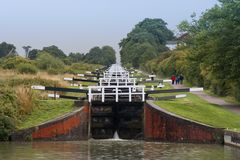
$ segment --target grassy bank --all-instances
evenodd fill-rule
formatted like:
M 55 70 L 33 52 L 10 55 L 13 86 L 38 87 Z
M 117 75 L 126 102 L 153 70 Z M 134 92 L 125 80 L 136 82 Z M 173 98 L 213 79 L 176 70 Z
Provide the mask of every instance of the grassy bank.
M 34 126 L 55 118 L 63 115 L 73 110 L 73 101 L 65 100 L 52 100 L 46 95 L 49 93 L 54 93 L 52 92 L 31 90 L 31 86 L 34 85 L 52 86 L 63 87 L 71 87 L 69 82 L 64 81 L 64 77 L 74 77 L 74 74 L 64 73 L 66 74 L 50 74 L 47 72 L 41 70 L 34 74 L 26 74 L 20 73 L 13 69 L 4 69 L 0 67 L 0 131 L 0 141 L 7 141 L 10 135 L 14 130 L 26 128 Z M 58 93 L 57 94 L 77 96 L 85 96 L 85 94 L 71 93 Z M 84 82 L 83 85 L 88 85 L 88 82 Z M 85 74 L 85 69 L 81 72 Z
M 69 112 L 73 110 L 74 109 L 73 105 L 73 101 L 69 100 L 38 100 L 37 102 L 38 106 L 37 104 L 38 107 L 33 110 L 29 116 L 28 116 L 17 126 L 19 129 L 28 128 L 33 126 L 38 125 L 49 120 L 56 118 Z
M 156 101 L 155 104 L 164 109 L 177 115 L 202 123 L 210 125 L 214 127 L 223 128 L 230 129 L 228 130 L 240 131 L 240 115 L 234 113 L 220 106 L 212 104 L 191 93 L 165 93 L 163 94 L 154 94 L 149 96 L 154 97 L 158 97 L 174 95 L 181 94 L 187 94 L 187 97 L 185 98 L 169 100 Z M 164 83 L 165 87 L 161 89 L 172 89 L 173 87 L 168 83 Z M 153 85 L 157 85 L 157 83 L 146 82 L 144 85 L 149 86 Z M 232 102 L 230 100 L 225 98 L 225 100 Z M 157 90 L 161 90 L 158 87 Z M 209 94 L 208 90 L 207 93 Z
M 160 101 L 156 101 L 155 104 L 168 111 L 176 114 L 189 119 L 202 123 L 210 125 L 215 127 L 224 128 L 232 130 L 240 131 L 240 116 L 222 107 L 217 105 L 211 104 L 195 95 L 190 93 L 187 93 L 187 97 L 186 98 L 171 100 Z

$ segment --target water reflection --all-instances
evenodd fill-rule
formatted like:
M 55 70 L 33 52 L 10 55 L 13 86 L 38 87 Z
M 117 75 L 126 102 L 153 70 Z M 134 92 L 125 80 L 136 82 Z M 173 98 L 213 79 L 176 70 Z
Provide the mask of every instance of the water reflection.
M 96 160 L 101 159 L 139 159 L 154 160 L 159 159 L 163 160 L 168 159 L 205 159 L 203 160 L 211 159 L 218 160 L 224 159 L 228 160 L 235 159 L 240 159 L 240 149 L 233 147 L 217 145 L 191 144 L 158 143 L 154 142 L 134 141 L 129 141 L 91 140 L 89 141 L 59 142 L 36 142 L 28 143 L 24 142 L 0 143 L 0 159 L 9 160 L 20 160 L 45 159 L 52 160 L 50 159 L 59 160 L 67 159 L 70 160 L 81 159 L 85 160 L 92 159 Z

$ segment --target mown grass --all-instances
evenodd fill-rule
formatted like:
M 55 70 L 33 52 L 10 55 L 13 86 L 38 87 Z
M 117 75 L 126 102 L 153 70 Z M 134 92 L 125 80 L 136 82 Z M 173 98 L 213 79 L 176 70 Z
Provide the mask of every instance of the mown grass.
M 155 104 L 168 111 L 176 114 L 189 119 L 216 127 L 220 128 L 224 128 L 232 130 L 240 131 L 240 116 L 222 107 L 217 105 L 211 104 L 195 95 L 190 93 L 187 93 L 187 98 L 178 99 L 172 100 L 158 101 L 154 102 Z
M 234 113 L 220 106 L 212 104 L 195 95 L 191 93 L 164 93 L 160 94 L 153 94 L 148 96 L 154 97 L 158 97 L 174 95 L 181 94 L 187 94 L 186 98 L 170 100 L 166 100 L 158 101 L 154 102 L 155 104 L 168 111 L 181 116 L 195 121 L 213 126 L 213 127 L 224 128 L 235 131 L 240 131 L 240 115 Z M 173 89 L 172 85 L 168 83 L 164 83 L 165 87 L 161 89 Z M 157 85 L 157 83 L 147 82 L 143 85 L 149 86 L 153 85 Z M 224 98 L 224 100 L 226 100 L 230 102 L 237 102 L 235 101 L 234 101 L 230 98 Z M 189 88 L 191 86 L 185 81 L 184 85 L 188 84 L 187 85 Z M 160 90 L 159 88 L 155 89 L 156 90 Z M 146 90 L 150 90 L 150 87 L 149 89 Z M 208 90 L 207 93 L 209 94 Z
M 34 108 L 30 115 L 29 115 L 17 126 L 19 129 L 28 128 L 33 126 L 38 125 L 49 120 L 56 118 L 69 112 L 73 110 L 74 109 L 73 105 L 73 101 L 69 100 L 38 100 L 37 102 L 38 106 L 37 104 L 38 107 Z

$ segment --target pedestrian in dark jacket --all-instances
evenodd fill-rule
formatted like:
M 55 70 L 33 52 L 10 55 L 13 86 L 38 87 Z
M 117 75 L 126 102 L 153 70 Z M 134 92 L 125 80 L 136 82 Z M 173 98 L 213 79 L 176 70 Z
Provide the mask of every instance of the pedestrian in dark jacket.
M 179 76 L 180 82 L 180 84 L 183 84 L 184 76 L 182 74 Z
M 174 75 L 173 74 L 171 78 L 172 82 L 172 84 L 173 86 L 176 79 L 176 76 Z
M 178 85 L 180 82 L 180 76 L 177 76 L 176 79 L 176 84 Z

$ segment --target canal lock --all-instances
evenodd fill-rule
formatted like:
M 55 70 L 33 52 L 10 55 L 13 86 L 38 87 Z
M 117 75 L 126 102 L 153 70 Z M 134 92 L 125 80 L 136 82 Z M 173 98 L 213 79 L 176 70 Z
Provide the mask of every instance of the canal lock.
M 117 132 L 119 136 L 120 139 L 143 139 L 144 121 L 143 123 L 144 108 L 143 110 L 144 103 L 142 102 L 92 102 L 91 104 L 90 119 L 90 132 L 91 138 L 96 139 L 109 139 L 113 138 L 115 132 Z

